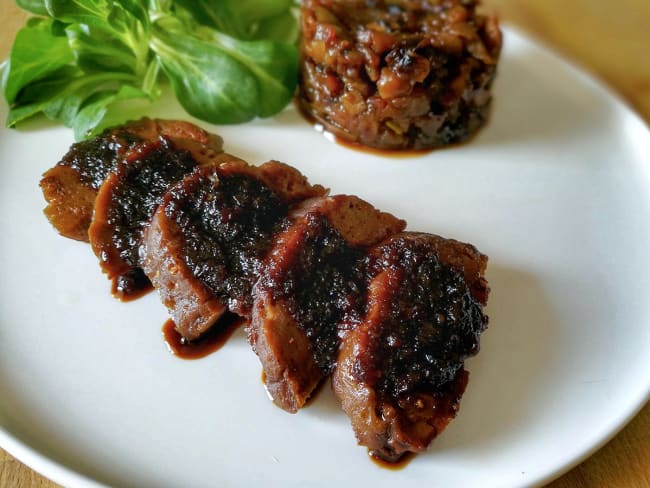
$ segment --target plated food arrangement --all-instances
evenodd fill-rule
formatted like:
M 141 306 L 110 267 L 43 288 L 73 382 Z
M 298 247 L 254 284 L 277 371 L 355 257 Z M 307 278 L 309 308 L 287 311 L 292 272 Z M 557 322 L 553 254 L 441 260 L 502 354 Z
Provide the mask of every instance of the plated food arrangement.
M 15 131 L 3 130 L 0 150 L 5 170 L 0 200 L 6 210 L 0 218 L 6 234 L 0 245 L 4 273 L 0 391 L 0 444 L 17 458 L 65 486 L 131 486 L 239 485 L 243 477 L 280 484 L 355 484 L 419 486 L 424 478 L 442 486 L 514 486 L 544 484 L 594 451 L 634 415 L 648 393 L 647 303 L 637 298 L 648 290 L 645 275 L 647 200 L 647 128 L 611 94 L 582 73 L 518 33 L 508 29 L 495 92 L 496 109 L 487 129 L 471 144 L 452 150 L 403 158 L 377 157 L 375 151 L 348 151 L 315 133 L 294 110 L 240 127 L 210 128 L 224 137 L 227 150 L 255 163 L 273 157 L 296 164 L 302 173 L 336 191 L 356 195 L 409 221 L 411 228 L 458 237 L 490 253 L 490 332 L 481 336 L 482 353 L 465 365 L 472 375 L 458 417 L 428 451 L 400 471 L 377 469 L 351 439 L 348 421 L 327 383 L 310 407 L 293 416 L 270 406 L 259 380 L 259 360 L 251 352 L 243 329 L 237 329 L 224 349 L 201 361 L 179 361 L 170 356 L 160 338 L 160 326 L 168 317 L 155 292 L 125 305 L 112 299 L 89 246 L 59 238 L 41 214 L 43 203 L 38 178 L 71 144 L 71 132 L 40 119 Z M 172 120 L 186 117 L 171 96 L 148 115 Z M 248 438 L 245 460 L 237 447 Z M 324 469 L 344 460 L 346 469 Z
M 290 413 L 302 408 L 319 385 L 332 374 L 334 391 L 351 421 L 359 442 L 380 460 L 397 461 L 407 452 L 422 452 L 455 416 L 468 379 L 463 360 L 479 352 L 479 337 L 488 324 L 483 311 L 489 291 L 484 275 L 488 259 L 471 245 L 429 234 L 405 232 L 406 222 L 374 208 L 371 204 L 351 195 L 332 195 L 321 185 L 312 185 L 297 169 L 273 160 L 256 167 L 222 151 L 221 139 L 187 122 L 144 119 L 111 129 L 89 141 L 73 144 L 69 152 L 42 177 L 41 186 L 48 204 L 45 213 L 61 235 L 90 242 L 103 270 L 113 282 L 113 293 L 122 298 L 134 298 L 154 285 L 174 320 L 176 331 L 188 342 L 199 340 L 212 328 L 227 327 L 229 313 L 245 318 L 248 338 L 263 367 L 267 390 L 277 405 Z
M 423 452 L 455 416 L 469 378 L 463 361 L 479 352 L 480 336 L 489 321 L 483 311 L 490 291 L 485 278 L 487 258 L 472 245 L 426 233 L 406 231 L 406 222 L 353 195 L 333 195 L 323 186 L 310 183 L 295 167 L 273 160 L 256 167 L 224 151 L 222 138 L 185 121 L 144 118 L 108 128 L 96 136 L 74 144 L 58 163 L 44 174 L 40 184 L 47 203 L 46 216 L 63 237 L 89 242 L 118 299 L 132 300 L 155 288 L 173 320 L 174 328 L 186 344 L 202 340 L 211 330 L 230 327 L 233 315 L 245 320 L 249 343 L 262 364 L 266 389 L 277 406 L 293 414 L 303 407 L 325 380 L 331 377 L 334 393 L 351 422 L 358 441 L 377 459 L 395 463 L 409 453 Z M 298 105 L 304 114 L 344 141 L 384 150 L 430 149 L 466 140 L 484 125 L 491 105 L 491 90 L 502 41 L 497 20 L 476 12 L 477 2 L 460 0 L 384 2 L 309 0 L 302 4 Z M 163 55 L 158 52 L 164 70 L 171 75 Z
M 491 90 L 503 41 L 497 18 L 481 14 L 478 0 L 312 0 L 301 2 L 299 16 L 291 1 L 276 0 L 254 3 L 205 4 L 180 0 L 142 5 L 123 0 L 109 1 L 90 9 L 61 0 L 44 4 L 23 2 L 20 6 L 35 15 L 16 36 L 3 78 L 3 91 L 10 108 L 7 124 L 11 128 L 40 112 L 74 129 L 78 140 L 136 117 L 125 112 L 138 99 L 157 100 L 165 81 L 188 114 L 214 124 L 236 123 L 278 114 L 292 98 L 298 85 L 298 101 L 304 113 L 344 140 L 381 149 L 429 149 L 467 140 L 485 124 L 491 104 Z

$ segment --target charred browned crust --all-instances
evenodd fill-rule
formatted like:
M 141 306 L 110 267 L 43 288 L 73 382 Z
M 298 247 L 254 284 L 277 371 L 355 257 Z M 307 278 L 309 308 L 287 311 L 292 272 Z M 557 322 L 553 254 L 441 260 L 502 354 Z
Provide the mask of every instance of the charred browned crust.
M 198 339 L 229 310 L 251 320 L 247 335 L 264 368 L 267 388 L 276 404 L 290 412 L 298 411 L 325 377 L 334 372 L 333 385 L 358 439 L 376 457 L 393 462 L 407 452 L 422 452 L 456 415 L 468 378 L 463 361 L 478 352 L 480 335 L 488 324 L 483 309 L 490 292 L 484 275 L 488 259 L 471 245 L 429 234 L 404 232 L 405 222 L 375 208 L 357 197 L 342 195 L 327 197 L 327 189 L 310 183 L 296 169 L 273 160 L 257 168 L 220 151 L 220 139 L 189 124 L 145 120 L 113 130 L 86 146 L 75 146 L 63 161 L 44 176 L 41 185 L 49 203 L 46 213 L 61 233 L 83 241 L 85 230 L 105 272 L 114 280 L 114 289 L 127 296 L 153 281 L 184 339 Z M 160 135 L 174 126 L 176 138 Z M 88 208 L 94 207 L 94 216 L 88 229 Z
M 62 236 L 88 242 L 88 230 L 92 217 L 96 195 L 101 185 L 118 163 L 135 144 L 148 141 L 153 142 L 162 136 L 174 141 L 177 147 L 190 151 L 195 159 L 204 163 L 215 160 L 222 151 L 222 141 L 220 137 L 210 133 L 189 122 L 143 118 L 111 129 L 94 138 L 73 144 L 61 160 L 44 174 L 40 183 L 47 205 L 43 213 Z
M 189 151 L 177 149 L 171 141 L 161 137 L 158 141 L 139 143 L 133 146 L 106 179 L 101 186 L 96 199 L 92 221 L 88 231 L 89 238 L 93 251 L 99 259 L 102 269 L 113 282 L 113 292 L 121 299 L 140 293 L 142 289 L 150 286 L 141 269 L 141 250 L 144 230 L 148 227 L 153 213 L 169 186 L 181 179 L 199 165 Z
M 195 340 L 212 327 L 226 310 L 249 318 L 252 305 L 252 288 L 276 232 L 280 231 L 285 222 L 290 205 L 306 198 L 325 194 L 326 190 L 319 185 L 310 185 L 305 177 L 294 168 L 273 160 L 257 167 L 234 158 L 230 161 L 197 170 L 167 192 L 145 235 L 144 258 L 143 266 L 175 321 L 177 331 L 188 340 Z
M 407 452 L 422 452 L 455 416 L 467 381 L 464 360 L 478 352 L 480 335 L 487 325 L 487 317 L 482 313 L 489 291 L 484 275 L 488 259 L 471 245 L 429 234 L 403 233 L 394 236 L 370 250 L 368 266 L 369 285 L 366 314 L 359 324 L 344 334 L 333 379 L 333 388 L 350 420 L 360 444 L 367 446 L 373 455 L 394 462 Z
M 193 272 L 187 265 L 184 258 L 185 248 L 183 234 L 174 221 L 167 218 L 165 214 L 166 202 L 164 200 L 154 215 L 151 224 L 144 235 L 144 258 L 142 262 L 143 269 L 157 291 L 164 306 L 168 309 L 178 333 L 186 340 L 193 341 L 200 337 L 221 318 L 227 310 L 227 304 L 221 297 L 217 296 L 200 280 L 195 277 Z M 166 200 L 172 196 L 168 193 Z
M 406 223 L 389 214 L 381 212 L 357 197 L 340 195 L 306 201 L 293 212 L 291 226 L 278 236 L 255 287 L 253 313 L 249 330 L 249 341 L 260 359 L 265 373 L 267 389 L 277 405 L 291 413 L 301 408 L 319 383 L 332 371 L 338 345 L 338 329 L 341 323 L 357 313 L 362 304 L 358 288 L 363 281 L 363 262 L 366 248 L 403 229 Z
M 477 0 L 419 0 L 381 1 L 305 0 L 302 5 L 302 20 L 300 88 L 299 102 L 303 110 L 324 125 L 326 129 L 347 140 L 382 149 L 416 149 L 431 148 L 465 140 L 482 126 L 488 114 L 491 98 L 490 87 L 495 76 L 502 40 L 497 19 L 476 13 Z

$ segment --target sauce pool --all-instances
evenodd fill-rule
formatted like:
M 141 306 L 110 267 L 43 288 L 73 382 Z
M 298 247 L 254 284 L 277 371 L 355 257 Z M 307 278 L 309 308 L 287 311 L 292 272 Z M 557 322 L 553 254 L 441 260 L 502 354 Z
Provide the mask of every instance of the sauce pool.
M 347 140 L 324 129 L 317 123 L 313 126 L 320 132 L 322 132 L 325 138 L 333 141 L 337 144 L 358 152 L 384 157 L 397 158 L 411 158 L 426 155 L 431 153 L 437 148 L 417 149 L 382 149 L 366 146 L 359 143 Z
M 152 291 L 153 287 L 151 283 L 144 273 L 140 268 L 135 268 L 122 275 L 113 278 L 111 288 L 111 294 L 116 298 L 123 302 L 128 302 L 136 300 Z
M 367 453 L 369 457 L 378 467 L 394 471 L 398 471 L 403 469 L 414 459 L 415 455 L 414 453 L 407 453 L 403 455 L 400 459 L 394 462 L 390 462 L 377 457 L 370 452 Z
M 176 331 L 175 324 L 172 319 L 167 320 L 162 327 L 162 331 L 163 337 L 171 353 L 176 357 L 187 360 L 194 360 L 203 358 L 215 352 L 221 348 L 238 328 L 245 323 L 245 320 L 233 314 L 229 314 L 221 319 L 221 320 L 199 339 L 191 342 L 186 340 Z

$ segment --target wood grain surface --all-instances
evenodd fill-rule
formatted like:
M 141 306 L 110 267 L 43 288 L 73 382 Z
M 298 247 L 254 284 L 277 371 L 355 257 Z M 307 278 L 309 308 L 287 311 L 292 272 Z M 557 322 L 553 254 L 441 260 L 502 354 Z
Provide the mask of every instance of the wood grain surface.
M 623 97 L 650 124 L 650 0 L 483 0 L 486 8 L 496 12 L 503 22 L 514 26 L 542 42 L 606 83 Z M 601 487 L 624 488 L 650 488 L 650 404 L 648 404 L 628 426 L 603 448 L 577 467 L 549 485 L 553 488 L 590 488 Z M 27 487 L 50 488 L 58 486 L 42 477 L 0 449 L 0 488 Z M 0 0 L 0 59 L 4 59 L 9 51 L 14 34 L 24 21 L 25 14 L 17 9 L 12 0 Z

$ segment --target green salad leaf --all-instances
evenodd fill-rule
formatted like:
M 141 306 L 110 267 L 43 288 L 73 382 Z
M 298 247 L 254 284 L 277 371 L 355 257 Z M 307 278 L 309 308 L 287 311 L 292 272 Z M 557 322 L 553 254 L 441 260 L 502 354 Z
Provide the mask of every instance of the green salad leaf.
M 16 0 L 16 4 L 22 9 L 33 14 L 41 16 L 47 16 L 48 14 L 45 4 L 45 0 Z
M 295 90 L 298 69 L 297 24 L 292 0 L 16 0 L 20 7 L 35 14 L 17 34 L 2 74 L 2 89 L 10 109 L 6 124 L 11 127 L 40 113 L 74 129 L 77 140 L 96 134 L 108 125 L 120 123 L 133 116 L 132 112 L 120 114 L 125 102 L 140 100 L 151 102 L 160 96 L 162 83 L 168 82 L 181 105 L 193 116 L 212 123 L 240 123 L 259 117 L 269 117 L 281 111 L 291 99 Z
M 112 9 L 116 7 L 111 0 L 45 0 L 45 6 L 49 16 L 65 23 L 78 23 L 86 25 L 102 27 L 106 29 L 110 29 L 108 18 Z M 119 27 L 115 30 L 119 32 Z
M 5 97 L 8 103 L 14 103 L 21 89 L 33 82 L 49 75 L 74 61 L 74 55 L 68 44 L 67 38 L 56 33 L 55 21 L 48 19 L 33 19 L 18 32 L 13 45 L 12 54 L 3 73 L 3 85 Z
M 280 15 L 287 14 L 296 20 L 290 12 L 294 0 L 277 0 L 273 1 L 261 0 L 177 0 L 177 5 L 185 9 L 201 24 L 216 29 L 221 32 L 243 40 L 258 38 L 256 34 L 261 24 Z

